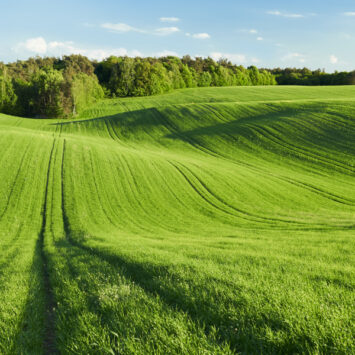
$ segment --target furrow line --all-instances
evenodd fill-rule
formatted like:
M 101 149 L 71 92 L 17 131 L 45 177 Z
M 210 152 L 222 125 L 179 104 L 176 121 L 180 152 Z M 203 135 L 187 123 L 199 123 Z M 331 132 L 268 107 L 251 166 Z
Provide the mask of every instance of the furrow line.
M 118 227 L 117 223 L 112 219 L 105 207 L 105 206 L 102 201 L 101 193 L 100 193 L 97 181 L 96 176 L 94 169 L 94 165 L 93 160 L 92 150 L 90 150 L 89 153 L 89 157 L 92 175 L 92 179 L 94 183 L 96 192 L 100 206 L 102 210 L 111 224 L 116 227 Z
M 42 225 L 41 230 L 39 236 L 39 241 L 41 257 L 43 264 L 43 282 L 45 294 L 45 299 L 46 303 L 45 308 L 45 334 L 44 341 L 43 345 L 45 354 L 57 354 L 55 330 L 55 316 L 54 312 L 55 304 L 53 292 L 51 286 L 48 265 L 48 258 L 46 254 L 44 244 L 44 240 L 47 228 L 47 213 L 49 213 L 47 210 L 47 201 L 49 197 L 49 188 L 50 174 L 52 166 L 54 152 L 56 143 L 56 139 L 54 138 L 49 159 L 46 181 L 43 207 L 42 214 Z
M 123 158 L 124 163 L 125 162 L 127 170 L 130 176 L 129 180 L 133 182 L 133 186 L 135 187 L 135 191 L 134 198 L 138 206 L 140 207 L 144 214 L 145 220 L 150 222 L 151 226 L 158 227 L 165 231 L 170 229 L 166 226 L 162 225 L 160 221 L 159 223 L 156 219 L 152 218 L 152 210 L 146 207 L 145 207 L 144 203 L 141 202 L 141 200 L 138 195 L 140 194 L 139 187 L 139 183 L 137 180 L 127 159 Z M 131 182 L 130 185 L 132 186 Z
M 318 162 L 322 162 L 323 164 L 335 166 L 352 174 L 354 174 L 354 171 L 345 166 L 340 162 L 332 159 L 328 159 L 321 155 L 316 155 L 311 152 L 286 142 L 266 128 L 259 126 L 253 126 L 253 128 L 266 138 L 285 149 L 293 152 L 300 156 L 308 157 Z
M 255 221 L 260 222 L 280 222 L 290 224 L 302 225 L 306 225 L 306 223 L 296 221 L 292 221 L 278 218 L 265 217 L 256 215 L 243 210 L 229 204 L 223 200 L 218 196 L 212 192 L 200 178 L 188 168 L 185 165 L 185 169 L 189 171 L 203 187 L 208 193 L 221 203 L 231 209 L 239 213 L 244 215 L 255 219 Z
M 7 202 L 3 211 L 0 216 L 0 220 L 1 220 L 7 211 L 8 208 L 10 203 L 11 198 L 14 192 L 16 183 L 19 177 L 22 170 L 23 164 L 24 166 L 25 158 L 27 157 L 28 153 L 28 149 L 31 144 L 31 141 L 26 147 L 23 154 L 15 177 L 14 182 L 11 189 L 7 199 Z M 23 181 L 22 186 L 24 183 Z
M 170 161 L 169 161 L 172 166 L 183 176 L 186 181 L 198 195 L 210 205 L 220 211 L 231 216 L 235 217 L 239 217 L 248 221 L 257 222 L 261 222 L 258 220 L 253 218 L 249 218 L 249 216 L 242 212 L 237 210 L 234 211 L 239 213 L 237 215 L 219 206 L 203 195 L 187 175 L 183 172 L 181 168 L 177 166 L 177 164 Z M 204 190 L 208 193 L 206 194 L 211 196 L 207 189 Z M 187 169 L 185 166 L 183 167 Z M 241 214 L 243 215 L 238 215 Z

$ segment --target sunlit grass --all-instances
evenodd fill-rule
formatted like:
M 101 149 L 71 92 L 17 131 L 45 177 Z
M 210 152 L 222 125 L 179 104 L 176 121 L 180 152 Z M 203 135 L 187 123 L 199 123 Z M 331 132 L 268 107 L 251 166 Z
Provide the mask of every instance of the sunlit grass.
M 125 353 L 129 354 L 328 353 L 348 354 L 354 352 L 354 325 L 355 133 L 355 89 L 351 87 L 250 87 L 236 88 L 190 89 L 156 97 L 106 100 L 88 110 L 77 121 L 33 120 L 0 115 L 0 251 L 0 353 L 40 353 L 57 350 L 62 353 L 93 354 Z

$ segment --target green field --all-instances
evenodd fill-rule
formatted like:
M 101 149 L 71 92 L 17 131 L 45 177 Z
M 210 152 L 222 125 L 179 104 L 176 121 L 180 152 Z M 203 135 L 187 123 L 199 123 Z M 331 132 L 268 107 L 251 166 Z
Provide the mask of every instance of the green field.
M 76 121 L 29 119 L 0 115 L 0 354 L 37 354 L 46 353 L 81 354 L 354 354 L 355 251 L 355 87 L 274 87 L 189 89 L 154 97 L 104 100 L 85 112 Z

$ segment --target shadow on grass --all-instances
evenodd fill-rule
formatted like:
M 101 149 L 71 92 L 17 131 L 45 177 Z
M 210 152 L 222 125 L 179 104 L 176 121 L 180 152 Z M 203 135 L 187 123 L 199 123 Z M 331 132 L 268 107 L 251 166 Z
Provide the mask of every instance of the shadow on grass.
M 30 276 L 30 286 L 27 298 L 21 317 L 21 325 L 16 336 L 15 335 L 16 342 L 15 349 L 11 349 L 10 353 L 25 354 L 35 354 L 42 353 L 44 349 L 44 342 L 46 330 L 46 300 L 43 280 L 44 276 L 41 239 L 38 239 L 36 243 L 32 264 L 29 272 Z
M 107 264 L 109 264 L 112 274 L 120 274 L 140 287 L 149 295 L 158 296 L 160 300 L 172 310 L 185 313 L 199 326 L 204 326 L 207 335 L 214 328 L 216 328 L 220 345 L 228 343 L 233 351 L 249 354 L 270 353 L 299 353 L 312 346 L 311 339 L 305 334 L 300 338 L 296 339 L 290 336 L 287 343 L 277 343 L 263 336 L 263 330 L 267 327 L 275 332 L 281 331 L 288 332 L 287 324 L 281 319 L 271 315 L 255 314 L 247 314 L 247 301 L 242 297 L 226 298 L 222 301 L 226 307 L 216 308 L 211 300 L 217 304 L 220 296 L 217 291 L 210 289 L 211 293 L 208 298 L 202 297 L 207 289 L 201 284 L 193 286 L 188 294 L 177 287 L 173 287 L 175 276 L 170 266 L 164 265 L 155 265 L 148 263 L 141 263 L 133 261 L 104 249 L 92 248 L 86 245 L 83 233 L 69 233 L 66 240 L 59 241 L 57 247 L 67 249 L 67 260 L 68 264 L 77 257 L 84 259 L 90 266 L 90 273 L 108 273 Z M 92 311 L 98 313 L 97 300 L 91 295 L 87 295 L 87 300 Z M 235 309 L 241 316 L 237 319 L 232 319 L 228 313 L 231 308 Z M 68 265 L 72 272 L 72 278 L 79 275 L 75 270 L 75 265 Z M 86 288 L 84 277 L 81 275 L 82 288 Z M 164 284 L 164 279 L 172 280 L 171 285 Z M 109 319 L 102 317 L 100 321 L 110 323 Z M 101 261 L 104 261 L 106 265 L 102 265 Z M 239 292 L 235 289 L 235 293 Z

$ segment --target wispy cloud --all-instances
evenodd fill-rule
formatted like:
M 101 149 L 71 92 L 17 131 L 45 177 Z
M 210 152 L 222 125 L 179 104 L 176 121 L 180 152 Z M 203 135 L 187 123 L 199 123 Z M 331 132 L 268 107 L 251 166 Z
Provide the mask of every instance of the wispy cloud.
M 343 15 L 347 16 L 351 16 L 349 17 L 354 16 L 355 16 L 355 12 L 344 12 Z
M 331 64 L 334 64 L 338 63 L 339 60 L 338 59 L 335 55 L 331 55 L 329 59 Z
M 109 23 L 105 23 L 101 25 L 102 28 L 118 33 L 124 33 L 133 32 L 145 34 L 159 35 L 163 36 L 168 35 L 179 32 L 180 30 L 179 28 L 175 27 L 167 27 L 159 28 L 151 30 L 142 29 L 131 26 L 127 24 L 121 23 L 115 23 L 117 24 Z
M 105 23 L 100 26 L 111 31 L 122 33 L 133 32 L 146 33 L 146 31 L 138 28 L 133 27 L 127 24 L 121 23 L 115 23 L 117 24 L 109 23 Z
M 275 11 L 267 11 L 267 14 L 277 16 L 288 18 L 304 18 L 305 16 L 301 14 L 294 13 L 290 13 L 284 12 L 277 10 L 273 10 Z
M 175 23 L 180 21 L 181 20 L 177 17 L 161 17 L 160 20 L 162 22 L 166 22 Z
M 264 38 L 260 36 L 256 38 L 258 41 L 263 41 Z
M 186 36 L 191 37 L 196 39 L 200 39 L 205 40 L 211 38 L 211 36 L 207 33 L 198 33 L 194 34 L 186 33 Z
M 176 27 L 165 27 L 163 28 L 159 28 L 152 31 L 151 33 L 156 35 L 160 35 L 164 36 L 179 32 L 180 32 L 180 29 Z

